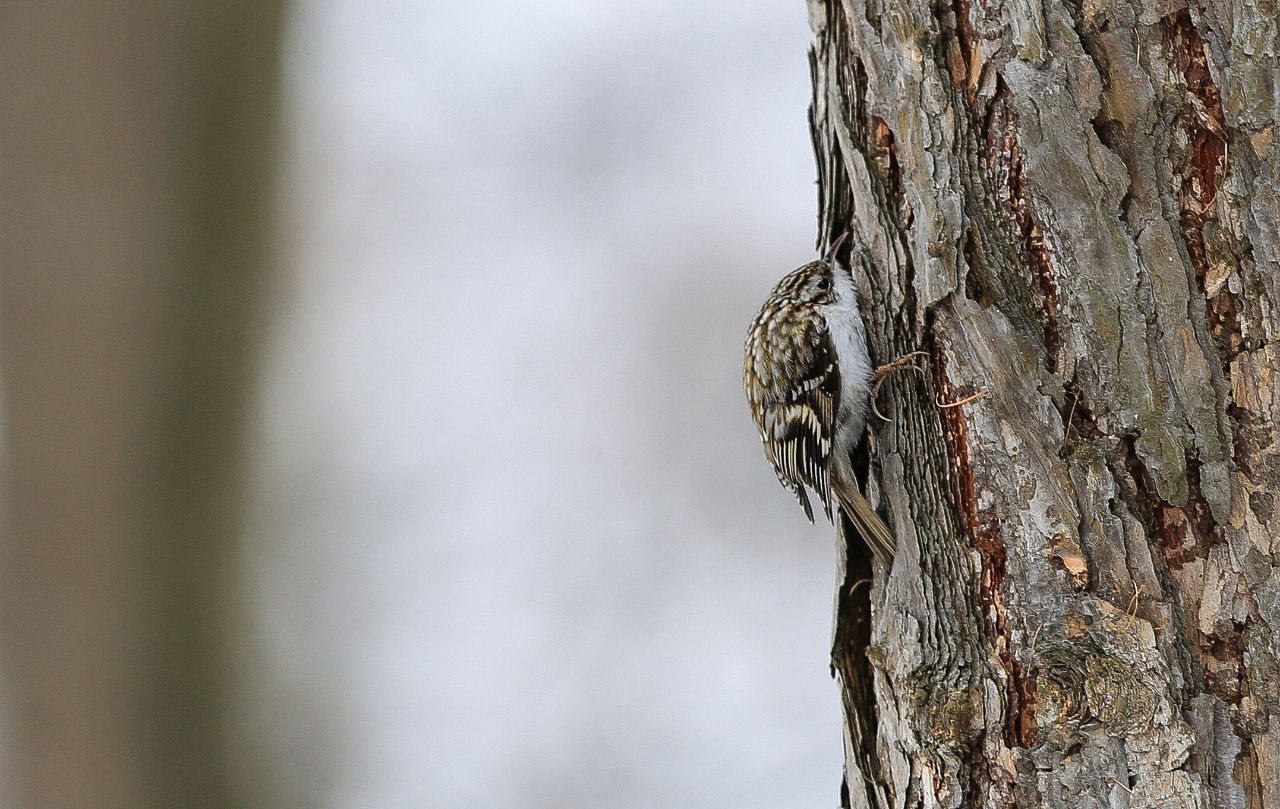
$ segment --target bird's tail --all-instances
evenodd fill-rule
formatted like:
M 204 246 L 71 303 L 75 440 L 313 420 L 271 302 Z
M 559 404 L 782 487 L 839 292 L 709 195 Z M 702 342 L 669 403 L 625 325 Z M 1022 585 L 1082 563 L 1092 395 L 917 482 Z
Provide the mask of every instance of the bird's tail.
M 896 541 L 886 525 L 860 491 L 854 478 L 850 475 L 831 474 L 831 488 L 841 509 L 848 518 L 852 526 L 861 537 L 876 558 L 888 565 L 895 555 Z

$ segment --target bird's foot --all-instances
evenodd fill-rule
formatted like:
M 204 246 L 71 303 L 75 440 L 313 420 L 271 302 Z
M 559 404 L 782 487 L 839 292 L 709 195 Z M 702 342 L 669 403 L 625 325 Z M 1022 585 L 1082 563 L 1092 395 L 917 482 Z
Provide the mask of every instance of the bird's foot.
M 936 400 L 937 407 L 944 409 L 959 407 L 974 402 L 987 396 L 989 392 L 987 388 L 983 388 L 975 393 L 957 400 L 945 403 L 940 400 Z
M 929 354 L 923 351 L 915 351 L 903 355 L 875 369 L 872 376 L 874 383 L 870 396 L 871 407 L 876 416 L 887 422 L 893 421 L 878 410 L 876 402 L 879 390 L 887 378 L 894 373 L 907 370 L 913 370 L 923 373 L 926 369 L 916 362 L 917 358 L 922 358 L 927 361 Z
M 913 370 L 921 371 L 925 369 L 916 363 L 916 358 L 923 358 L 927 360 L 929 356 L 928 352 L 922 351 L 915 351 L 903 355 L 873 370 L 873 379 L 878 387 L 887 377 L 893 373 L 904 370 Z
M 924 373 L 927 369 L 917 362 L 917 357 L 927 363 L 930 355 L 923 351 L 915 351 L 901 356 L 877 368 L 873 373 L 874 384 L 871 393 L 871 407 L 876 416 L 887 422 L 892 421 L 879 411 L 876 402 L 877 395 L 885 380 L 894 373 L 901 371 L 912 370 Z M 988 390 L 984 388 L 974 393 L 954 401 L 944 402 L 939 399 L 935 399 L 935 405 L 941 409 L 960 407 L 978 400 L 988 395 Z

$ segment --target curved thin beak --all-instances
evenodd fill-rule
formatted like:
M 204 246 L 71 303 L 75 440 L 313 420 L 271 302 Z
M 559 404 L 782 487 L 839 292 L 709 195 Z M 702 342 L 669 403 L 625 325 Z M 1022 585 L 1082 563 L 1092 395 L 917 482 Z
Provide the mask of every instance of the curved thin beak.
M 849 230 L 844 230 L 838 238 L 831 244 L 825 257 L 825 261 L 831 263 L 835 257 L 838 251 L 849 234 Z

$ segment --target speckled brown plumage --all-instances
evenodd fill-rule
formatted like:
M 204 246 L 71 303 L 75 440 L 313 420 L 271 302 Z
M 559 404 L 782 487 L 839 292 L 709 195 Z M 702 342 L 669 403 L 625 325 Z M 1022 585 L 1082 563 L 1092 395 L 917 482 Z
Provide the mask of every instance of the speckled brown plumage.
M 864 334 L 849 273 L 831 261 L 814 261 L 797 268 L 778 283 L 749 327 L 745 347 L 744 386 L 752 416 L 761 435 L 764 451 L 782 485 L 793 493 L 811 522 L 814 514 L 808 492 L 816 494 L 828 519 L 832 519 L 832 502 L 839 506 L 876 555 L 888 560 L 893 554 L 893 538 L 857 488 L 850 456 L 864 425 L 870 375 Z

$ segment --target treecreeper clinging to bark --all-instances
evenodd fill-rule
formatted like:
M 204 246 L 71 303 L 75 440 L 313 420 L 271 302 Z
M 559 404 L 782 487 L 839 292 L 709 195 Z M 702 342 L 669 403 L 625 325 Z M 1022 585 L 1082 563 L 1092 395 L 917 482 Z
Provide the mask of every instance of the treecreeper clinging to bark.
M 814 515 L 807 490 L 813 491 L 831 521 L 833 500 L 877 558 L 889 564 L 895 552 L 895 538 L 859 489 L 853 466 L 853 452 L 862 435 L 875 383 L 885 372 L 909 365 L 895 361 L 879 372 L 872 369 L 852 275 L 835 257 L 843 238 L 835 242 L 826 258 L 805 264 L 785 276 L 772 291 L 750 326 L 745 342 L 744 389 L 767 456 L 781 484 L 794 494 L 811 522 Z
M 912 352 L 873 370 L 851 270 L 836 259 L 844 235 L 832 245 L 826 258 L 802 265 L 783 278 L 772 291 L 749 328 L 745 342 L 744 389 L 767 456 L 781 484 L 794 494 L 810 521 L 814 520 L 808 489 L 816 494 L 829 521 L 833 519 L 832 504 L 843 513 L 874 555 L 887 564 L 893 560 L 896 539 L 860 491 L 853 466 L 853 453 L 861 438 L 869 410 L 878 416 L 873 399 L 886 375 L 901 370 L 922 370 L 915 360 L 928 357 L 927 352 Z M 982 392 L 956 402 L 936 403 L 943 408 L 966 404 L 986 394 Z

